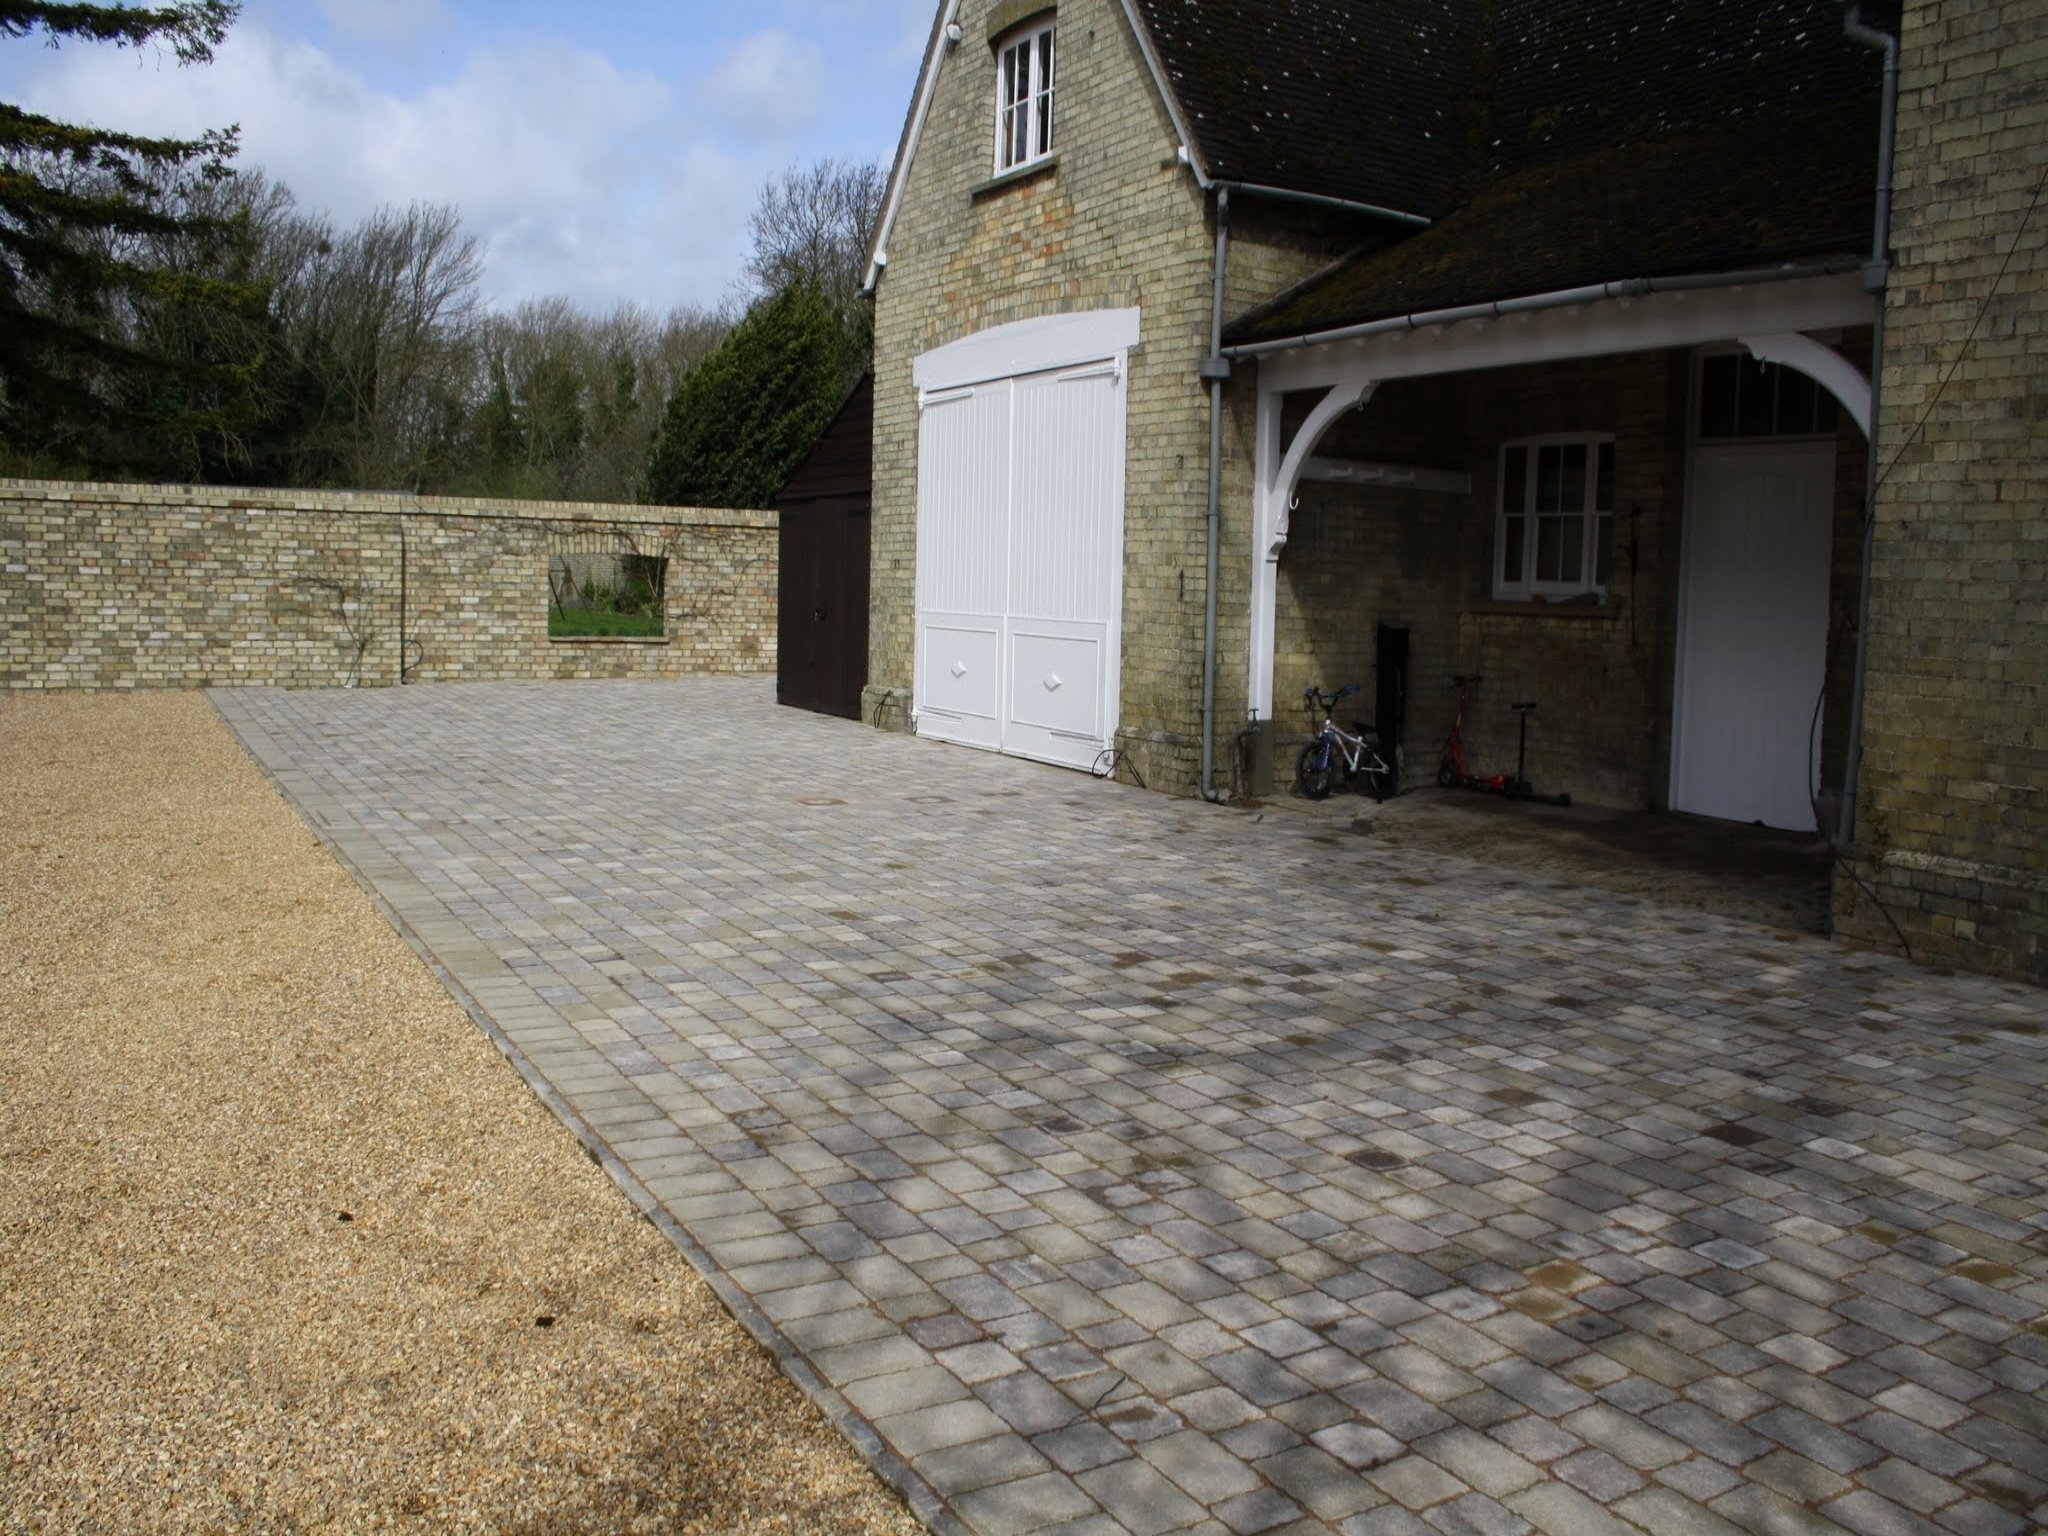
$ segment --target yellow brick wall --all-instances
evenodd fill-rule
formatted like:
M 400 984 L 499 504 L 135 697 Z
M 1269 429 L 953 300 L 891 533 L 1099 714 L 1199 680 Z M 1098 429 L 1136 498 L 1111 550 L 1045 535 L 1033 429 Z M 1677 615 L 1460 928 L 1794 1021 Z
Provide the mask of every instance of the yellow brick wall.
M 995 62 L 986 40 L 990 0 L 966 0 L 959 15 L 964 39 L 944 56 L 929 118 L 907 177 L 876 298 L 876 395 L 871 643 L 864 715 L 900 726 L 913 677 L 917 412 L 911 365 L 917 355 L 993 326 L 1027 318 L 1103 308 L 1139 307 L 1142 326 L 1127 385 L 1121 742 L 1153 786 L 1185 791 L 1194 783 L 1198 753 L 1208 448 L 1208 394 L 1196 371 L 1207 350 L 1214 236 L 1206 197 L 1176 155 L 1177 138 L 1116 0 L 1066 0 L 1059 6 L 1058 163 L 1049 171 L 993 187 Z M 1227 736 L 1242 717 L 1249 572 L 1251 423 L 1248 372 L 1226 432 L 1219 708 Z M 1315 222 L 1248 216 L 1230 254 L 1232 311 L 1326 264 L 1342 247 Z
M 1971 5 L 1914 0 L 1904 11 L 1892 276 L 1887 296 L 1879 491 L 1874 552 L 1857 872 L 1892 911 L 1922 958 L 2048 981 L 2048 436 L 2048 208 L 2033 207 L 2048 161 L 2048 9 L 2035 0 L 1985 0 Z M 1850 939 L 1896 948 L 1885 914 L 1845 873 L 1836 886 L 1837 929 Z
M 0 686 L 11 688 L 120 688 L 266 684 L 290 686 L 386 685 L 398 681 L 401 621 L 418 681 L 683 675 L 696 672 L 772 672 L 775 668 L 777 528 L 772 512 L 491 501 L 370 494 L 0 480 Z M 547 635 L 548 559 L 553 551 L 593 541 L 669 557 L 665 635 L 660 641 L 551 641 Z

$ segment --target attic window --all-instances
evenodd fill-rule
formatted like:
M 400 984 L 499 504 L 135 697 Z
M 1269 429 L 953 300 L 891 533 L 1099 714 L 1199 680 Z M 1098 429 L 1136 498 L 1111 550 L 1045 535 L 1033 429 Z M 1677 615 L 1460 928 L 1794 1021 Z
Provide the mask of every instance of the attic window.
M 1051 155 L 1054 145 L 1055 24 L 1050 16 L 1044 16 L 998 42 L 997 139 L 996 169 L 998 173 L 1029 165 Z

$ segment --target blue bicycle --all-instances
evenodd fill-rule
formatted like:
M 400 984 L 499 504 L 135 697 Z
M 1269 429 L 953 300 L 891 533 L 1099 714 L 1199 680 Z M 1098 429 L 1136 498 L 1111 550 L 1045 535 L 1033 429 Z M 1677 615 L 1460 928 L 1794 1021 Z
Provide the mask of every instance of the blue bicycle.
M 1351 732 L 1337 725 L 1331 715 L 1337 703 L 1360 690 L 1358 684 L 1352 682 L 1329 694 L 1312 685 L 1303 692 L 1312 717 L 1319 706 L 1324 717 L 1297 759 L 1296 784 L 1300 793 L 1308 799 L 1323 800 L 1348 779 L 1377 801 L 1383 801 L 1395 791 L 1395 771 L 1382 754 L 1376 728 L 1371 722 L 1354 721 Z

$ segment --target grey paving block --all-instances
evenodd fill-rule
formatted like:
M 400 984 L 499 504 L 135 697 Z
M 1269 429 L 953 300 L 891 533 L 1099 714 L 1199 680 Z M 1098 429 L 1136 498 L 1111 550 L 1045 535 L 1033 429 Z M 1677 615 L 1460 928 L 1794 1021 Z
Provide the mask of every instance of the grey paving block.
M 1021 1433 L 1034 1436 L 1064 1427 L 1081 1417 L 1081 1410 L 1071 1399 L 1036 1374 L 1027 1371 L 1003 1376 L 979 1383 L 973 1389 L 976 1396 Z
M 1298 1506 L 1276 1490 L 1262 1489 L 1234 1497 L 1215 1507 L 1215 1517 L 1231 1531 L 1243 1536 L 1270 1531 L 1296 1518 L 1301 1512 Z
M 778 709 L 761 681 L 705 678 L 677 684 L 522 684 L 327 693 L 238 690 L 224 707 L 247 743 L 575 1129 L 686 1241 L 758 1332 L 876 1430 L 973 1533 L 1132 1530 L 1195 1510 L 1187 1531 L 1398 1536 L 1462 1530 L 1792 1532 L 1913 1520 L 1968 1536 L 2030 1520 L 2048 1496 L 2048 1348 L 2030 1328 L 2048 1305 L 2048 1154 L 2037 1118 L 2048 1074 L 2035 993 L 1883 959 L 1508 869 L 1486 882 L 1430 850 L 1318 841 L 1317 822 L 1277 813 L 1259 821 L 979 754 Z
M 1423 1516 L 1428 1525 L 1448 1536 L 1523 1536 L 1532 1529 L 1529 1522 L 1485 1494 L 1472 1493 L 1433 1508 Z
M 1331 1523 L 1362 1511 L 1379 1502 L 1381 1496 L 1350 1466 L 1312 1443 L 1286 1450 L 1257 1463 L 1257 1470 L 1309 1512 Z
M 1138 1455 L 1206 1507 L 1260 1486 L 1260 1475 L 1208 1434 L 1193 1426 L 1181 1431 L 1138 1444 Z
M 1106 1509 L 1116 1511 L 1116 1520 L 1134 1536 L 1155 1536 L 1159 1533 L 1186 1529 L 1205 1519 L 1205 1506 L 1194 1501 L 1147 1462 L 1132 1457 L 1079 1474 L 1075 1480 Z
M 1000 1434 L 990 1438 L 931 1451 L 917 1458 L 918 1473 L 940 1493 L 949 1496 L 1014 1481 L 1048 1470 L 1048 1460 L 1021 1437 Z
M 1880 1459 L 1882 1453 L 1868 1442 L 1793 1408 L 1779 1408 L 1760 1415 L 1749 1426 L 1791 1450 L 1839 1473 L 1849 1473 Z
M 1047 1472 L 964 1494 L 954 1501 L 955 1508 L 974 1530 L 993 1536 L 1020 1536 L 1063 1521 L 1070 1521 L 1099 1512 L 1094 1500 L 1063 1474 Z
M 1093 1421 L 1084 1421 L 1035 1437 L 1033 1444 L 1064 1471 L 1077 1473 L 1128 1457 L 1134 1453 L 1128 1443 Z

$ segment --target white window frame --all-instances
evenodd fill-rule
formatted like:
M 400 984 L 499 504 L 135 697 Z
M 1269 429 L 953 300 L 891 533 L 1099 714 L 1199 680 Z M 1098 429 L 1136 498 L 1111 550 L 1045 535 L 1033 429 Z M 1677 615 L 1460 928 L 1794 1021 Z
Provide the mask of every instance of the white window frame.
M 1581 432 L 1530 437 L 1502 443 L 1497 461 L 1495 536 L 1492 542 L 1491 591 L 1497 601 L 1565 599 L 1606 595 L 1607 585 L 1597 580 L 1600 537 L 1604 524 L 1612 550 L 1613 506 L 1599 507 L 1599 458 L 1601 449 L 1616 444 L 1614 434 Z M 1538 454 L 1543 447 L 1584 447 L 1587 457 L 1583 506 L 1574 514 L 1560 507 L 1559 511 L 1582 516 L 1581 581 L 1539 580 L 1535 574 L 1538 550 L 1537 523 Z M 1519 450 L 1529 454 L 1522 489 L 1522 506 L 1512 515 L 1506 505 L 1508 455 Z M 1504 572 L 1510 515 L 1522 517 L 1522 546 L 1519 579 L 1509 579 Z
M 997 174 L 1018 170 L 1050 158 L 1055 148 L 1056 16 L 1048 13 L 1001 37 L 996 44 L 997 78 L 995 124 L 995 170 Z M 1022 126 L 1023 152 L 1013 154 L 1015 130 Z M 1028 75 L 1021 97 L 1016 94 L 1020 66 Z
M 1779 430 L 1776 424 L 1777 402 L 1773 402 L 1773 425 L 1765 433 L 1744 433 L 1737 431 L 1709 435 L 1703 430 L 1706 405 L 1706 372 L 1710 360 L 1731 357 L 1739 359 L 1738 367 L 1756 364 L 1758 377 L 1775 374 L 1773 389 L 1782 390 L 1784 376 L 1803 372 L 1788 364 L 1758 360 L 1744 347 L 1710 346 L 1699 349 L 1693 359 L 1691 404 L 1689 414 L 1689 439 L 1694 445 L 1707 448 L 1756 446 L 1777 443 L 1817 442 L 1831 440 L 1836 434 L 1836 424 L 1840 419 L 1841 403 L 1827 387 L 1809 375 L 1805 376 L 1830 425 L 1816 431 Z

